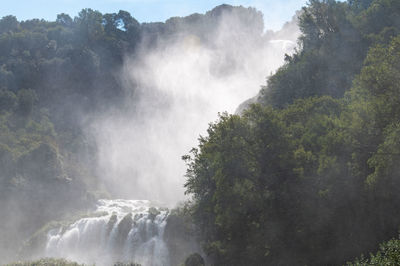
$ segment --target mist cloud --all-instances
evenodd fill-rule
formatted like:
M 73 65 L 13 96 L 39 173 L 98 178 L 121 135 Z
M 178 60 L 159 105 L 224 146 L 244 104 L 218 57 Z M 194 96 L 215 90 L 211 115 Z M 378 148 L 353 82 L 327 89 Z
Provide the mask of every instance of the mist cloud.
M 99 173 L 113 194 L 119 197 L 134 199 L 147 199 L 164 202 L 171 205 L 184 198 L 185 165 L 180 157 L 188 152 L 192 147 L 196 146 L 199 135 L 204 135 L 209 123 L 217 119 L 218 111 L 233 113 L 240 103 L 257 94 L 266 77 L 283 63 L 284 54 L 292 51 L 295 45 L 293 36 L 297 36 L 297 32 L 289 32 L 286 40 L 283 35 L 277 40 L 271 40 L 273 34 L 265 35 L 262 25 L 250 25 L 257 20 L 243 21 L 234 8 L 223 11 L 215 24 L 209 25 L 200 24 L 190 30 L 179 30 L 171 36 L 162 36 L 155 45 L 149 46 L 145 41 L 138 54 L 127 55 L 120 79 L 125 83 L 128 97 L 124 108 L 105 113 L 95 117 L 91 127 L 91 132 L 96 138 L 99 151 Z

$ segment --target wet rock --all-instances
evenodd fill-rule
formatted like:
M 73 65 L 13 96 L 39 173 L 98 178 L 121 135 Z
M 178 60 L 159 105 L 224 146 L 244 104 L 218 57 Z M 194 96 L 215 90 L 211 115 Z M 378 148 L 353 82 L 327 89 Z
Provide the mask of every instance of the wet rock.
M 205 264 L 205 262 L 201 255 L 197 253 L 194 253 L 192 254 L 186 258 L 184 265 L 185 266 L 204 266 Z

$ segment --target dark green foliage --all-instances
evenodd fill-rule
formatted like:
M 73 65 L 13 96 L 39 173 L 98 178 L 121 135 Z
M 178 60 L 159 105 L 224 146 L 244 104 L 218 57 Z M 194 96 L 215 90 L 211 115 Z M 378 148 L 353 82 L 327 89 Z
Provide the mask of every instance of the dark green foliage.
M 342 109 L 341 103 L 328 97 L 297 102 L 283 113 L 259 106 L 254 106 L 241 117 L 221 115 L 220 121 L 212 125 L 208 132 L 209 136 L 200 140 L 199 150 L 194 150 L 192 157 L 186 157 L 189 163 L 187 192 L 194 194 L 193 216 L 202 233 L 205 251 L 217 264 L 228 265 L 257 265 L 266 260 L 272 265 L 309 263 L 308 258 L 311 254 L 325 253 L 330 244 L 321 245 L 316 238 L 316 243 L 309 242 L 310 234 L 318 234 L 329 230 L 325 223 L 331 219 L 334 213 L 328 212 L 322 213 L 320 208 L 334 202 L 337 193 L 343 193 L 339 187 L 343 180 L 335 180 L 336 174 L 340 175 L 343 171 L 338 167 L 344 158 L 338 158 L 334 152 L 344 150 L 340 134 L 332 133 L 336 129 L 338 117 Z M 315 183 L 316 176 L 325 176 L 325 180 Z M 315 221 L 308 221 L 310 216 L 315 217 Z M 320 146 L 326 146 L 323 151 Z
M 355 19 L 355 23 L 364 35 L 370 40 L 376 42 L 389 42 L 391 37 L 398 35 L 400 32 L 400 5 L 399 1 L 393 0 L 376 0 L 368 5 L 368 8 L 363 10 Z
M 89 9 L 84 9 L 73 19 L 66 14 L 59 14 L 55 23 L 36 19 L 19 22 L 12 16 L 3 17 L 0 22 L 0 88 L 16 91 L 22 88 L 31 88 L 37 95 L 40 100 L 38 105 L 50 109 L 57 127 L 77 127 L 72 121 L 76 121 L 82 111 L 95 111 L 102 107 L 105 100 L 111 103 L 119 100 L 122 95 L 122 88 L 111 70 L 118 70 L 122 65 L 123 54 L 134 50 L 132 50 L 140 40 L 139 23 L 126 12 L 121 11 L 117 14 L 104 15 L 97 11 Z M 119 30 L 117 21 L 123 21 L 125 30 Z M 72 101 L 75 108 L 71 108 Z M 65 125 L 69 119 L 73 120 Z M 107 19 L 110 15 L 113 19 Z
M 19 23 L 16 18 L 17 17 L 9 15 L 4 17 L 0 20 L 0 33 L 6 33 L 13 32 L 17 31 L 19 27 Z
M 218 123 L 211 125 L 208 131 L 209 137 L 200 139 L 200 150 L 193 150 L 193 158 L 187 157 L 189 161 L 188 180 L 186 184 L 188 194 L 193 192 L 195 201 L 194 210 L 194 218 L 206 238 L 205 251 L 215 259 L 217 264 L 228 265 L 234 263 L 252 265 L 261 257 L 267 256 L 271 251 L 272 243 L 284 240 L 273 237 L 268 237 L 268 232 L 260 230 L 260 226 L 265 225 L 269 219 L 270 214 L 279 204 L 283 210 L 287 208 L 291 209 L 297 207 L 293 205 L 283 206 L 281 199 L 292 196 L 288 190 L 286 185 L 292 178 L 285 169 L 289 169 L 292 161 L 291 156 L 287 151 L 292 149 L 290 140 L 284 130 L 284 125 L 273 110 L 255 107 L 243 117 L 222 115 Z M 270 220 L 271 223 L 285 230 L 285 224 L 275 224 L 276 221 Z M 285 213 L 278 214 L 284 220 Z M 270 180 L 264 177 L 271 174 Z
M 357 259 L 353 262 L 348 262 L 347 265 L 362 266 L 376 265 L 380 265 L 395 266 L 400 264 L 400 240 L 396 239 L 392 239 L 380 245 L 379 250 L 376 254 L 370 254 L 370 258 L 364 258 L 363 256 L 359 259 Z
M 186 189 L 193 197 L 191 209 L 195 223 L 199 229 L 205 253 L 215 265 L 339 265 L 358 256 L 375 250 L 378 244 L 393 237 L 400 226 L 399 169 L 398 165 L 400 142 L 400 86 L 400 38 L 397 34 L 398 2 L 382 0 L 341 2 L 328 1 L 312 1 L 303 11 L 300 23 L 303 34 L 300 40 L 302 47 L 295 55 L 288 57 L 286 64 L 269 79 L 267 87 L 263 88 L 261 105 L 254 105 L 241 116 L 223 114 L 216 123 L 211 124 L 206 137 L 201 137 L 199 147 L 183 158 L 188 162 Z M 395 241 L 391 241 L 383 246 L 384 251 L 371 258 L 374 266 L 386 262 L 395 266 L 398 255 Z M 383 22 L 372 22 L 375 13 Z M 359 263 L 366 265 L 371 262 L 361 259 Z M 368 23 L 374 23 L 377 29 L 372 30 Z
M 267 85 L 263 87 L 260 101 L 281 108 L 293 103 L 295 99 L 314 96 L 329 95 L 336 98 L 342 97 L 346 91 L 350 89 L 353 79 L 360 71 L 369 47 L 373 44 L 380 43 L 388 43 L 391 37 L 396 36 L 399 32 L 399 1 L 388 0 L 338 2 L 333 0 L 313 0 L 304 8 L 299 18 L 299 24 L 302 34 L 299 40 L 300 48 L 293 56 L 287 56 L 285 65 L 278 69 L 276 74 L 269 78 Z

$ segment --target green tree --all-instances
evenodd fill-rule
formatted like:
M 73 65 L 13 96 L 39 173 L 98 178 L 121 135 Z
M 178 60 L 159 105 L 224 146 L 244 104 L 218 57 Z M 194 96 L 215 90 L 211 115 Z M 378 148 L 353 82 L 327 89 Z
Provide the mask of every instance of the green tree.
M 0 19 L 0 34 L 5 33 L 14 32 L 18 31 L 19 27 L 19 23 L 15 16 L 9 15 L 10 16 L 6 16 Z

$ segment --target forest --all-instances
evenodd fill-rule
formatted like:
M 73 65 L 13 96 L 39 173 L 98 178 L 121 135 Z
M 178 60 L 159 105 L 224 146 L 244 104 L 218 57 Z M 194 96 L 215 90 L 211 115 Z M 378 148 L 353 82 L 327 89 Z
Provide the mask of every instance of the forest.
M 285 64 L 273 75 L 269 77 L 258 98 L 258 103 L 251 106 L 241 115 L 222 114 L 218 120 L 210 125 L 207 135 L 200 138 L 199 146 L 183 157 L 188 163 L 186 192 L 193 196 L 187 210 L 198 227 L 205 251 L 216 265 L 342 265 L 362 254 L 367 255 L 377 249 L 378 243 L 397 237 L 400 222 L 399 175 L 399 161 L 400 51 L 400 2 L 387 0 L 338 2 L 328 1 L 311 1 L 298 18 L 301 35 L 299 39 L 300 47 L 296 53 L 285 58 Z M 386 266 L 399 264 L 398 241 L 388 242 L 396 252 L 384 252 L 388 257 Z M 384 260 L 372 259 L 374 265 L 383 265 Z M 368 261 L 361 261 L 361 265 L 369 265 Z
M 398 265 L 400 261 L 400 242 L 398 238 L 400 222 L 400 165 L 396 166 L 400 153 L 400 0 L 311 0 L 298 14 L 298 25 L 301 32 L 295 52 L 285 56 L 283 66 L 267 77 L 254 103 L 238 114 L 221 113 L 218 120 L 210 123 L 207 133 L 199 138 L 198 145 L 181 158 L 187 163 L 185 192 L 189 199 L 174 212 L 175 223 L 201 244 L 203 259 L 184 265 L 252 265 Z M 122 69 L 126 54 L 134 54 L 142 45 L 153 46 L 179 32 L 194 33 L 206 44 L 213 35 L 198 25 L 213 25 L 225 10 L 235 9 L 243 23 L 260 27 L 248 29 L 256 35 L 263 31 L 262 16 L 255 9 L 222 5 L 203 15 L 197 14 L 181 18 L 172 18 L 163 23 L 140 23 L 126 11 L 106 15 L 91 9 L 84 9 L 74 18 L 60 13 L 54 22 L 37 19 L 22 21 L 11 15 L 0 19 L 0 211 L 0 241 L 0 263 L 15 259 L 23 242 L 50 221 L 65 219 L 73 213 L 87 209 L 98 199 L 112 196 L 99 179 L 93 166 L 98 156 L 97 144 L 84 132 L 92 114 L 124 106 L 126 97 L 140 97 L 124 90 L 125 85 L 115 73 Z

